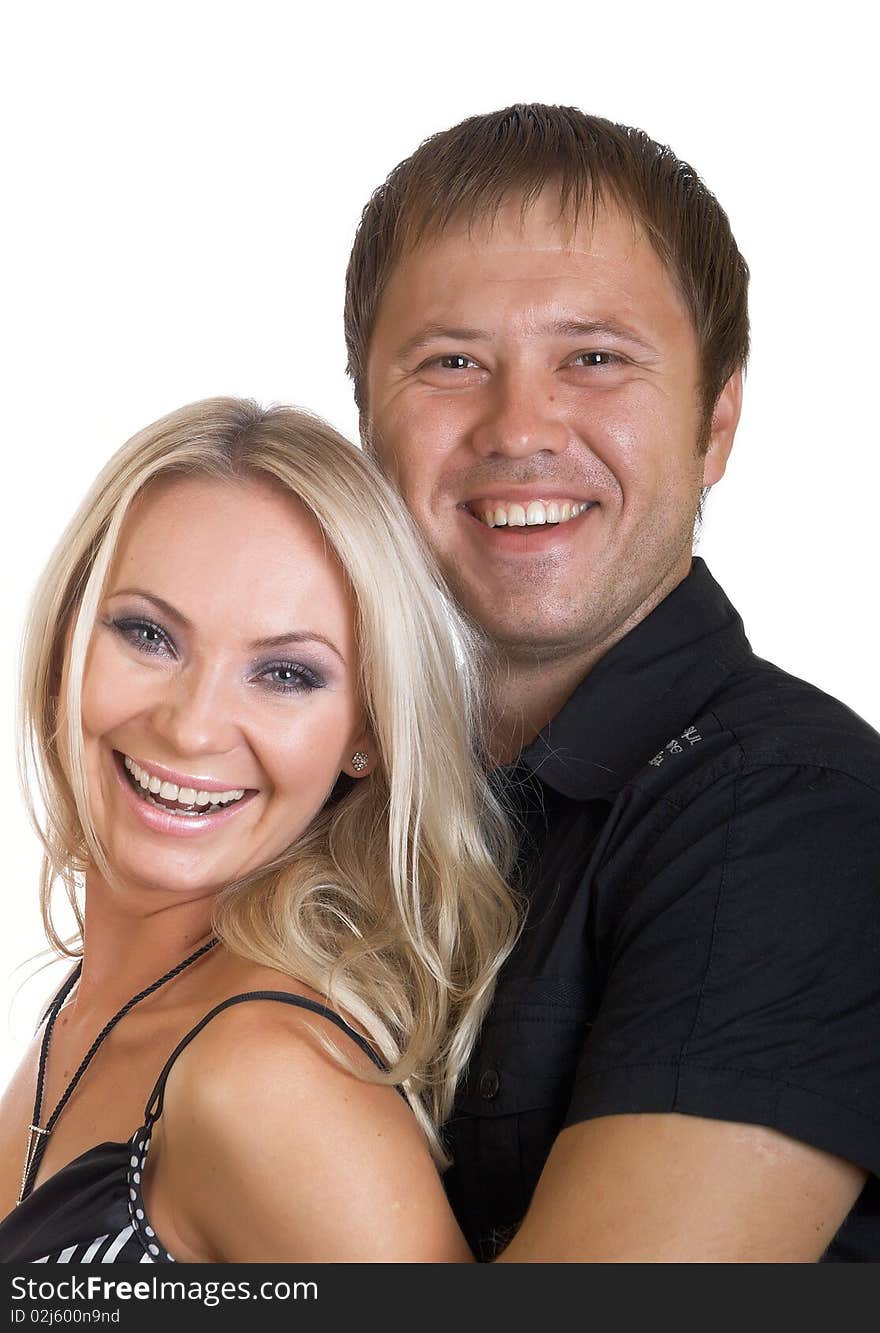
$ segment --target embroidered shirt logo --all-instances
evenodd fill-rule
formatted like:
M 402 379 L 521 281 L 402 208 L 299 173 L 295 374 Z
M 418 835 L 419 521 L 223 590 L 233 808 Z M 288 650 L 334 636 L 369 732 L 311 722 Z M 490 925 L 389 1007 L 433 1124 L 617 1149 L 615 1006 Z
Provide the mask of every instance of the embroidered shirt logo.
M 694 726 L 690 726 L 678 738 L 674 738 L 668 742 L 662 750 L 649 761 L 650 765 L 658 767 L 671 755 L 681 753 L 699 743 L 703 738 Z

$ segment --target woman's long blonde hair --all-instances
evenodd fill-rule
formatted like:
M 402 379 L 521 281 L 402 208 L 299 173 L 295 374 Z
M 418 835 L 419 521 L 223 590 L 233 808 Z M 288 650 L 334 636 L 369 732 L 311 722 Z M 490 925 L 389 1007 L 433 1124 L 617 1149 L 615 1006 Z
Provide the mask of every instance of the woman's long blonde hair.
M 356 603 L 362 697 L 379 755 L 374 771 L 332 799 L 295 843 L 270 864 L 221 890 L 215 902 L 214 930 L 234 954 L 288 974 L 327 996 L 363 1028 L 388 1066 L 387 1081 L 402 1087 L 439 1162 L 444 1158 L 438 1134 L 492 993 L 497 972 L 515 937 L 518 911 L 505 879 L 511 864 L 511 835 L 484 774 L 479 702 L 480 641 L 452 603 L 400 499 L 365 456 L 313 415 L 283 406 L 264 409 L 249 401 L 218 397 L 186 406 L 134 435 L 106 465 L 63 535 L 35 591 L 23 643 L 19 769 L 29 812 L 42 841 L 41 905 L 47 938 L 58 953 L 74 957 L 82 950 L 81 882 L 87 864 L 94 862 L 113 878 L 91 818 L 82 752 L 81 697 L 86 654 L 123 523 L 134 499 L 153 481 L 172 476 L 202 476 L 239 484 L 261 479 L 280 486 L 311 510 L 343 568 Z M 50 897 L 60 880 L 80 927 L 75 938 L 63 941 L 53 922 Z M 66 699 L 60 700 L 64 641 L 70 631 Z

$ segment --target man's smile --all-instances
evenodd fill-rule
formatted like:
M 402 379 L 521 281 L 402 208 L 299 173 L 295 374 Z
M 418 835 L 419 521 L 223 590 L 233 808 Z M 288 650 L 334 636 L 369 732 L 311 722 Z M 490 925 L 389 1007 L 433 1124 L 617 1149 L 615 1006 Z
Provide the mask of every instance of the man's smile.
M 531 500 L 527 502 L 492 499 L 472 504 L 462 504 L 456 507 L 464 520 L 466 534 L 477 543 L 482 554 L 506 557 L 534 557 L 551 553 L 555 549 L 566 548 L 579 539 L 585 524 L 595 520 L 593 516 L 599 512 L 601 506 L 595 501 Z
M 501 527 L 533 527 L 566 523 L 586 512 L 595 502 L 570 499 L 530 499 L 512 500 L 499 498 L 468 501 L 465 506 L 469 512 L 490 528 Z

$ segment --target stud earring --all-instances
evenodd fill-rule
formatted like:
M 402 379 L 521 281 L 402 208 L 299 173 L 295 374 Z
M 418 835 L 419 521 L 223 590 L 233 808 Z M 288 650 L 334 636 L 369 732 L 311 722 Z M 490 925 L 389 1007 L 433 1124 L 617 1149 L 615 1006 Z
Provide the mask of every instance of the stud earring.
M 351 763 L 352 767 L 357 773 L 361 773 L 367 768 L 369 761 L 368 757 L 364 752 L 358 751 L 352 756 Z

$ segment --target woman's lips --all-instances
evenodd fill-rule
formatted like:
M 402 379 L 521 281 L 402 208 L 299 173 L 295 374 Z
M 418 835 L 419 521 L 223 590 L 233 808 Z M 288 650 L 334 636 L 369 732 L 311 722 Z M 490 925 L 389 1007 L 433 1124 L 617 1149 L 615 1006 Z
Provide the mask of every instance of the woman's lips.
M 113 752 L 122 755 L 123 759 L 128 758 L 151 775 L 172 783 L 179 787 L 190 787 L 196 790 L 205 790 L 209 792 L 221 792 L 240 788 L 240 784 L 180 774 L 176 771 L 168 768 L 152 759 L 146 762 L 136 755 L 127 755 L 120 751 Z
M 179 814 L 169 810 L 164 810 L 146 799 L 136 791 L 124 767 L 122 754 L 114 750 L 113 755 L 114 769 L 126 803 L 133 815 L 147 828 L 154 832 L 174 836 L 195 836 L 212 831 L 235 817 L 257 795 L 257 791 L 249 791 L 236 802 L 225 806 L 211 808 L 204 814 Z

